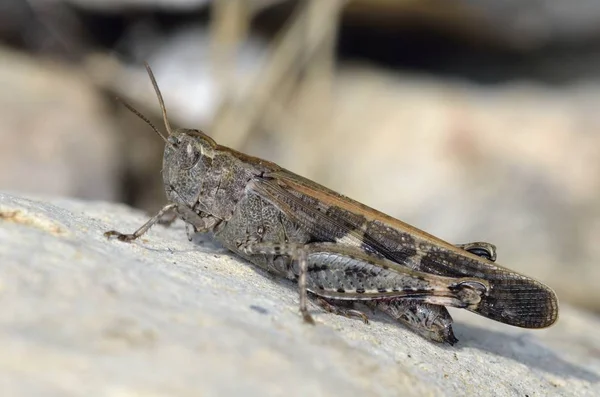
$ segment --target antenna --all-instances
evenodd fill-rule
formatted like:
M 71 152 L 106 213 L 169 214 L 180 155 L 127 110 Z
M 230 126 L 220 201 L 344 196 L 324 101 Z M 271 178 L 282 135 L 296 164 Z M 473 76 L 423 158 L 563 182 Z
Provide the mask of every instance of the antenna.
M 172 135 L 172 131 L 167 115 L 167 111 L 165 106 L 164 101 L 153 73 L 148 63 L 144 62 L 145 66 L 154 88 L 157 95 L 162 112 L 163 116 L 163 119 L 168 135 Z
M 131 105 L 122 99 L 118 97 L 115 99 L 122 103 L 125 107 L 137 116 L 148 124 L 165 142 L 167 144 L 171 146 L 173 146 L 171 142 L 169 142 L 167 138 L 163 136 L 163 135 L 154 125 L 150 120 L 138 111 Z

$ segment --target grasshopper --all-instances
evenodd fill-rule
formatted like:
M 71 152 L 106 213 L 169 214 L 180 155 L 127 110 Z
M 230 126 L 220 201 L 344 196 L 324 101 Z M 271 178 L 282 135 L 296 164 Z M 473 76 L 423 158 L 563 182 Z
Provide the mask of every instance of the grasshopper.
M 209 232 L 226 248 L 273 274 L 298 281 L 300 312 L 306 322 L 314 323 L 307 309 L 308 292 L 315 296 L 324 309 L 339 314 L 367 319 L 363 313 L 346 307 L 357 301 L 380 310 L 430 340 L 452 344 L 457 342 L 452 330 L 452 319 L 445 306 L 462 308 L 500 322 L 524 328 L 543 328 L 552 325 L 558 318 L 558 301 L 554 292 L 542 283 L 496 264 L 496 251 L 492 244 L 482 242 L 454 245 L 288 171 L 273 163 L 219 145 L 202 131 L 191 129 L 172 130 L 162 96 L 150 67 L 145 65 L 159 102 L 168 136 L 164 136 L 149 120 L 127 104 L 128 108 L 149 124 L 165 142 L 162 176 L 169 203 L 131 235 L 110 230 L 104 235 L 128 242 L 138 238 L 169 214 L 172 221 L 180 217 L 186 224 L 189 233 Z

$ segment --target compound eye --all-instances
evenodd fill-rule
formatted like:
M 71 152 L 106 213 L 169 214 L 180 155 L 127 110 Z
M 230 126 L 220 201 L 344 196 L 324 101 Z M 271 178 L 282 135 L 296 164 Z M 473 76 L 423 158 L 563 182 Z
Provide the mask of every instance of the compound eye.
M 175 147 L 179 145 L 180 142 L 178 138 L 174 136 L 169 136 L 167 139 L 168 142 Z
M 192 144 L 188 144 L 185 149 L 185 155 L 183 156 L 183 160 L 181 166 L 184 169 L 189 169 L 193 167 L 199 160 L 201 155 L 199 151 L 195 149 L 193 145 Z
M 493 260 L 491 252 L 484 248 L 480 248 L 479 247 L 475 248 L 471 248 L 467 249 L 467 251 L 473 254 L 484 258 L 490 261 L 494 261 Z

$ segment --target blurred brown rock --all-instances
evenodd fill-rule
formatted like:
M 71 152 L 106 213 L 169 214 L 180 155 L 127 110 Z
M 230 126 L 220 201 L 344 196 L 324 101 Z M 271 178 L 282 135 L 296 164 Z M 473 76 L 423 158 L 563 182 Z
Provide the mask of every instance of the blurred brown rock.
M 118 146 L 114 135 L 112 122 L 108 117 L 99 94 L 84 77 L 66 66 L 34 59 L 22 54 L 0 48 L 0 132 L 0 189 L 32 193 L 73 196 L 82 198 L 115 200 L 118 196 Z

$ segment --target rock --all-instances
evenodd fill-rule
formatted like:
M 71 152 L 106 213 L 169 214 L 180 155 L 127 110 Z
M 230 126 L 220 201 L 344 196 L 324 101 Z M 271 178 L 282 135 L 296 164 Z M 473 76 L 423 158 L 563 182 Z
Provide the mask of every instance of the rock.
M 463 311 L 453 311 L 459 342 L 454 348 L 431 343 L 379 315 L 371 315 L 371 324 L 322 312 L 311 304 L 317 326 L 303 324 L 297 312 L 297 290 L 293 284 L 271 277 L 216 245 L 208 236 L 189 243 L 181 222 L 167 228 L 158 225 L 139 241 L 130 244 L 106 239 L 102 232 L 114 228 L 130 232 L 143 223 L 148 216 L 120 205 L 64 199 L 34 199 L 0 192 L 0 347 L 0 376 L 4 395 L 234 395 L 484 395 L 554 395 L 577 396 L 594 395 L 600 381 L 600 319 L 563 304 L 560 321 L 551 329 L 534 331 L 509 327 Z
M 116 138 L 114 120 L 110 118 L 102 98 L 90 81 L 67 65 L 38 60 L 26 55 L 0 47 L 0 118 L 0 183 L 0 188 L 32 193 L 71 196 L 90 199 L 115 200 L 119 195 L 119 142 Z

